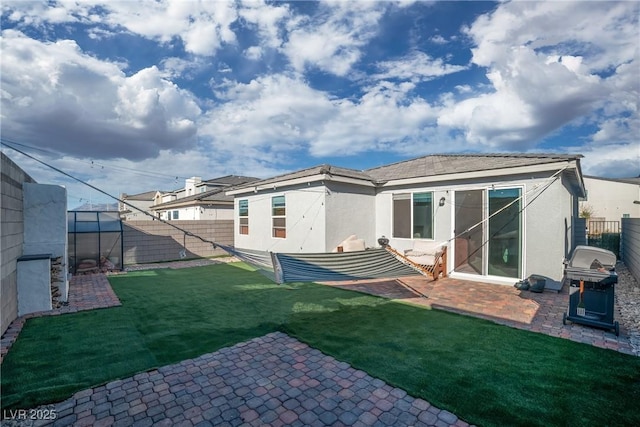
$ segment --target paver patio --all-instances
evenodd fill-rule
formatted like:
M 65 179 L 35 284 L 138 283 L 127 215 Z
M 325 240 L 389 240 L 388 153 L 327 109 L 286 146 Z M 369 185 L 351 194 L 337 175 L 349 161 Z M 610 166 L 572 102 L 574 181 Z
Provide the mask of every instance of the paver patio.
M 37 426 L 103 426 L 107 425 L 122 426 L 239 426 L 323 426 L 327 425 L 380 426 L 469 426 L 450 412 L 434 407 L 424 400 L 411 397 L 405 392 L 329 356 L 282 333 L 276 332 L 205 355 L 80 392 L 63 402 L 46 407 L 55 410 L 57 420 L 37 422 Z
M 614 332 L 590 327 L 570 322 L 563 326 L 562 318 L 567 309 L 569 301 L 569 286 L 564 286 L 560 292 L 546 291 L 539 293 L 518 290 L 514 287 L 445 278 L 435 281 L 419 276 L 390 279 L 334 282 L 326 282 L 325 284 L 424 306 L 440 309 L 490 320 L 500 324 L 567 339 L 629 354 L 635 354 L 624 326 L 621 325 L 620 335 L 616 337 Z M 616 319 L 620 318 L 616 308 Z

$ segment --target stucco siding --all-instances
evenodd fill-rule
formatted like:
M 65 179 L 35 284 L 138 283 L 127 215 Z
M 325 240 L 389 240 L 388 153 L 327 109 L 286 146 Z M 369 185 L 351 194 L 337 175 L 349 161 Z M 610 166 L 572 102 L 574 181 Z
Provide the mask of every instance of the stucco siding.
M 277 252 L 306 253 L 326 251 L 325 240 L 326 225 L 325 202 L 327 188 L 323 185 L 302 185 L 281 190 L 264 191 L 244 197 L 238 195 L 235 200 L 236 208 L 236 217 L 234 221 L 234 232 L 235 244 L 238 248 Z M 285 196 L 286 212 L 286 238 L 279 238 L 273 237 L 272 216 L 272 200 L 273 196 Z M 245 235 L 239 233 L 238 214 L 238 204 L 240 200 L 248 200 L 249 212 L 249 233 Z
M 434 211 L 434 242 L 447 242 L 449 249 L 448 266 L 447 271 L 453 271 L 454 253 L 453 237 L 465 230 L 454 230 L 454 200 L 456 191 L 479 190 L 519 187 L 523 195 L 522 206 L 529 204 L 523 211 L 523 277 L 527 277 L 531 274 L 540 274 L 557 281 L 561 281 L 563 270 L 562 260 L 569 252 L 573 243 L 571 224 L 572 213 L 577 210 L 577 201 L 561 180 L 557 180 L 533 201 L 537 192 L 535 188 L 542 189 L 549 181 L 548 173 L 524 176 L 516 176 L 509 178 L 444 182 L 430 186 L 417 186 L 385 189 L 376 196 L 376 235 L 384 235 L 390 239 L 390 245 L 399 250 L 411 249 L 414 239 L 400 239 L 392 237 L 392 193 L 433 191 Z M 444 206 L 440 207 L 439 200 L 444 197 Z M 509 279 L 497 281 L 508 283 Z M 478 280 L 483 280 L 483 276 L 478 276 Z
M 579 202 L 582 207 L 589 206 L 592 210 L 592 217 L 602 218 L 606 221 L 619 221 L 625 214 L 632 218 L 640 218 L 640 204 L 635 204 L 632 202 L 640 200 L 640 185 L 630 183 L 611 181 L 611 180 L 586 177 L 584 179 L 587 192 L 587 197 L 586 201 Z
M 569 256 L 573 243 L 572 216 L 575 200 L 561 180 L 557 180 L 541 193 L 533 187 L 539 185 L 541 189 L 547 180 L 532 180 L 526 184 L 527 195 L 524 201 L 527 206 L 525 210 L 526 227 L 525 232 L 525 261 L 524 278 L 532 274 L 541 275 L 558 282 L 562 279 L 564 266 L 563 259 Z
M 375 232 L 375 220 L 376 216 L 375 205 L 375 189 L 367 187 L 332 182 L 328 184 L 328 191 L 325 198 L 326 208 L 326 251 L 331 251 L 347 237 L 354 234 L 359 238 L 364 240 L 367 247 L 377 247 L 377 238 Z
M 451 236 L 451 213 L 450 186 L 416 186 L 386 189 L 378 193 L 376 197 L 376 209 L 377 213 L 376 222 L 376 237 L 384 236 L 388 238 L 390 246 L 401 251 L 412 248 L 414 239 L 408 238 L 397 238 L 393 237 L 393 193 L 404 193 L 433 192 L 434 216 L 434 238 L 425 240 L 432 240 L 436 242 L 446 242 Z M 444 206 L 439 206 L 439 201 L 442 197 L 446 198 Z
M 203 220 L 234 220 L 234 210 L 232 205 L 229 205 L 229 207 L 221 208 L 209 208 L 207 207 L 203 208 L 203 212 L 200 214 L 198 219 Z

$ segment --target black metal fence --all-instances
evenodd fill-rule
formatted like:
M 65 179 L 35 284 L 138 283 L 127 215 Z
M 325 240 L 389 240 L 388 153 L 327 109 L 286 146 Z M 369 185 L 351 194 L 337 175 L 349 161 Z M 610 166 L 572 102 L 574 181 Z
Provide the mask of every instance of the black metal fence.
M 620 234 L 621 230 L 620 225 L 620 221 L 593 221 L 591 220 L 587 222 L 587 242 L 589 246 L 593 246 L 609 250 L 615 254 L 617 258 L 620 258 Z

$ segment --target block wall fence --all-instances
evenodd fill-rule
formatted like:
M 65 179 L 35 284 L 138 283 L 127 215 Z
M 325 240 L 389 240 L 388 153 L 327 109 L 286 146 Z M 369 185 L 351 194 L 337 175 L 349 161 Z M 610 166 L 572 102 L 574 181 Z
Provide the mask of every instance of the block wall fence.
M 622 218 L 621 223 L 621 257 L 624 263 L 639 283 L 640 281 L 640 218 Z
M 178 260 L 182 258 L 194 258 L 227 255 L 225 251 L 219 248 L 214 249 L 210 243 L 206 243 L 195 237 L 190 236 L 160 221 L 140 220 L 142 221 L 123 221 L 123 261 L 124 265 Z M 177 226 L 193 234 L 214 242 L 227 245 L 233 245 L 233 220 L 181 220 L 174 222 Z
M 33 179 L 3 153 L 1 153 L 1 191 L 0 204 L 1 226 L 0 240 L 1 252 L 1 287 L 0 291 L 1 299 L 0 313 L 1 321 L 1 333 L 5 332 L 10 323 L 16 318 L 18 313 L 17 280 L 17 259 L 23 255 L 24 237 L 23 192 L 23 183 L 36 183 Z

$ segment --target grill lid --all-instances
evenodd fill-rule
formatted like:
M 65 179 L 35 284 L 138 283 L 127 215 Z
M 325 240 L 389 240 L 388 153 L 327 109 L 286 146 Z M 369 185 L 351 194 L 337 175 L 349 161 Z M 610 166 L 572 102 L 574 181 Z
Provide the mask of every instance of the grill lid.
M 615 267 L 616 257 L 613 252 L 600 248 L 580 245 L 576 247 L 570 260 L 568 266 L 574 269 L 592 269 L 596 270 L 599 268 L 613 269 Z

